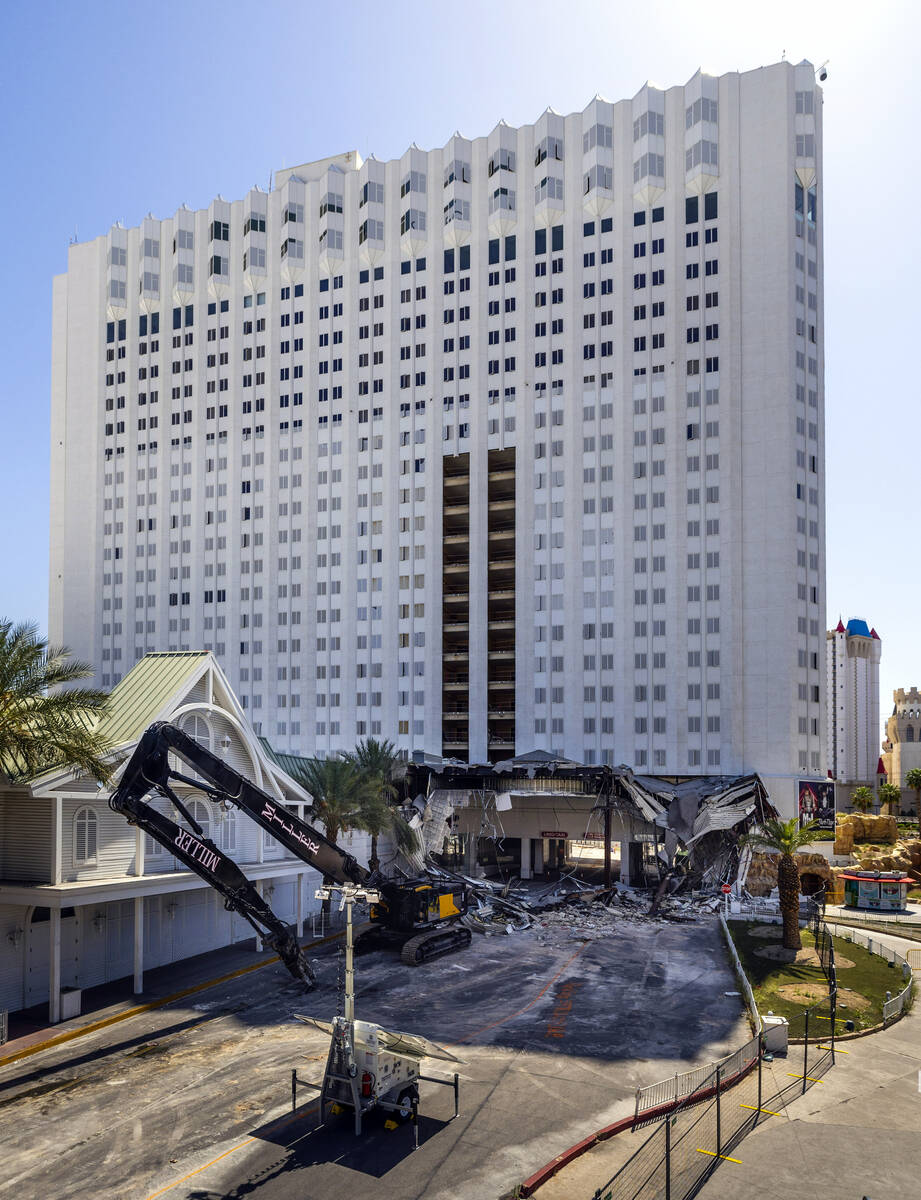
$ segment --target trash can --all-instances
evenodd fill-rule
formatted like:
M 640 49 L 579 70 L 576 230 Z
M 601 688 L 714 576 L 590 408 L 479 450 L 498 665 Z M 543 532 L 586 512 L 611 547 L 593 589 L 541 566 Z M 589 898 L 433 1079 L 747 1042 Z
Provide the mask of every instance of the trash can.
M 774 1015 L 770 1010 L 762 1019 L 763 1033 L 762 1031 L 764 1049 L 775 1054 L 786 1055 L 788 1050 L 788 1035 L 789 1024 L 786 1018 Z

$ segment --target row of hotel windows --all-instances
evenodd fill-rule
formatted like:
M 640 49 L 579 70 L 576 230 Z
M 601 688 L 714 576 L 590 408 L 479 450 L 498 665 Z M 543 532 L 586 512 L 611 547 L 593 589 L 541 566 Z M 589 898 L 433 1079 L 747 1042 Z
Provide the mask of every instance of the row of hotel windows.
M 686 171 L 702 163 L 714 167 L 718 166 L 718 143 L 703 139 L 686 149 Z M 597 163 L 583 175 L 584 194 L 596 189 L 612 190 L 613 168 Z M 564 179 L 549 174 L 534 185 L 534 204 L 550 199 L 564 200 Z M 634 183 L 648 175 L 664 177 L 664 157 L 656 153 L 645 153 L 633 163 Z M 410 207 L 401 214 L 400 234 L 426 231 L 427 211 Z M 500 185 L 489 196 L 489 212 L 517 209 L 517 192 Z M 470 202 L 462 197 L 452 197 L 444 207 L 444 223 L 470 219 Z M 358 228 L 358 245 L 370 239 L 384 240 L 384 222 L 378 218 L 367 218 Z M 243 269 L 266 267 L 266 252 L 263 246 L 248 244 L 243 256 Z M 328 225 L 317 234 L 320 247 L 343 250 L 343 232 Z M 426 175 L 413 170 L 404 181 L 400 196 L 426 193 Z M 487 173 L 490 177 L 498 170 L 515 173 L 515 152 L 499 150 Z M 359 209 L 369 202 L 384 203 L 384 185 L 371 181 L 362 188 Z M 303 257 L 303 238 L 285 236 L 280 246 L 280 257 Z M 343 213 L 344 199 L 341 194 L 327 193 L 320 205 L 321 220 L 328 212 Z M 252 213 L 244 221 L 244 238 L 251 232 L 266 233 L 266 216 Z M 230 241 L 229 223 L 214 219 L 210 226 L 210 242 Z M 229 275 L 229 258 L 217 252 L 210 257 L 210 275 Z M 289 202 L 284 211 L 284 223 L 303 224 L 304 205 Z M 194 250 L 194 233 L 181 229 L 173 240 L 173 250 Z M 470 164 L 456 162 L 446 173 L 446 181 L 469 180 Z M 111 246 L 108 253 L 109 267 L 126 267 L 128 254 L 123 247 Z M 141 249 L 144 260 L 159 258 L 161 245 L 157 239 L 144 238 Z M 195 273 L 191 263 L 181 262 L 177 264 L 177 283 L 192 284 Z M 141 291 L 159 290 L 159 273 L 144 271 L 139 286 Z M 812 135 L 797 136 L 797 154 L 801 156 L 815 153 Z M 110 281 L 110 298 L 125 299 L 125 282 L 115 278 Z M 697 220 L 697 209 L 689 204 L 685 220 Z M 713 197 L 710 209 L 716 217 L 716 193 L 709 193 L 704 202 Z M 535 166 L 544 161 L 539 150 Z
M 535 187 L 535 202 L 550 198 L 562 198 L 562 181 L 548 176 Z M 498 188 L 490 198 L 490 211 L 516 209 L 516 193 L 506 188 Z M 664 169 L 662 155 L 645 155 L 635 166 L 636 179 L 647 173 L 662 174 Z M 611 188 L 611 169 L 599 165 L 586 176 L 586 192 L 595 187 Z M 426 215 L 420 210 L 410 209 L 401 216 L 401 235 L 412 229 L 425 231 Z M 368 239 L 384 240 L 383 221 L 368 219 L 359 227 L 358 244 Z M 708 141 L 688 150 L 687 155 L 698 160 L 716 164 L 716 145 Z M 458 218 L 469 220 L 468 201 L 453 199 L 445 207 L 445 223 Z M 243 269 L 265 267 L 265 249 L 249 246 L 243 257 Z M 227 277 L 230 272 L 230 259 L 218 253 L 209 259 L 210 276 Z M 281 244 L 280 256 L 303 258 L 303 241 L 287 237 Z M 342 231 L 329 229 L 320 232 L 320 244 L 335 249 L 343 249 Z M 686 198 L 685 213 L 686 224 L 697 223 L 700 218 L 699 196 Z M 704 220 L 716 220 L 718 213 L 717 192 L 704 195 Z M 194 282 L 194 267 L 188 263 L 178 263 L 176 283 L 192 286 Z M 144 272 L 139 283 L 141 292 L 159 290 L 160 278 L 155 272 Z M 120 279 L 110 279 L 109 299 L 126 300 L 126 282 Z M 215 221 L 211 225 L 212 240 L 229 240 L 229 228 L 225 222 Z M 125 249 L 113 247 L 109 251 L 109 266 L 126 266 Z M 535 254 L 546 253 L 546 229 L 535 230 Z M 470 269 L 470 246 L 459 247 L 460 269 Z M 155 257 L 159 250 L 159 242 L 144 239 L 144 257 Z M 295 219 L 303 220 L 303 205 L 286 209 L 286 221 L 293 214 Z M 808 191 L 810 221 L 815 221 L 815 188 Z M 553 249 L 562 249 L 562 225 L 554 228 Z M 180 231 L 179 236 L 191 250 L 195 241 L 191 231 Z M 445 271 L 453 270 L 454 249 L 445 250 Z M 613 231 L 613 218 L 600 220 L 601 233 Z M 652 222 L 664 220 L 664 207 L 652 209 Z M 646 212 L 634 212 L 634 226 L 645 225 Z M 584 223 L 583 236 L 592 236 L 596 229 L 593 221 Z M 374 280 L 384 279 L 384 268 L 374 268 Z M 361 269 L 360 282 L 369 282 L 369 269 Z M 330 280 L 325 277 L 320 280 L 320 292 L 328 289 Z M 416 270 L 425 270 L 425 257 L 416 260 Z M 186 305 L 186 324 L 191 323 L 192 305 Z M 253 295 L 244 296 L 244 308 L 253 305 Z M 173 316 L 173 329 L 180 327 L 177 307 Z M 263 291 L 255 296 L 256 305 L 266 302 Z M 342 287 L 342 276 L 335 276 L 332 287 Z M 499 261 L 492 251 L 494 240 L 490 242 L 490 263 Z M 209 316 L 216 311 L 216 301 L 208 304 Z M 303 283 L 295 286 L 295 295 L 303 295 Z M 221 312 L 228 311 L 229 301 L 220 301 Z M 403 273 L 409 273 L 409 260 L 401 264 Z M 282 290 L 282 299 L 288 299 L 290 285 Z M 714 231 L 708 230 L 707 241 L 715 241 Z M 687 245 L 697 245 L 697 239 L 689 236 Z M 802 197 L 798 197 L 798 213 L 803 211 Z M 160 328 L 158 318 L 155 329 L 151 323 L 152 334 Z M 126 323 L 122 320 L 116 323 L 120 331 Z

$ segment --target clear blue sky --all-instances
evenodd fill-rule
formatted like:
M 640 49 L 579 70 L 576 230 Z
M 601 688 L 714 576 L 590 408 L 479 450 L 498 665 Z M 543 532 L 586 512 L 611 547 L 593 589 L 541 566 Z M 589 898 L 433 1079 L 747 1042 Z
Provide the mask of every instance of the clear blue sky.
M 183 202 L 202 208 L 218 193 L 234 200 L 275 169 L 350 149 L 384 158 L 399 156 L 413 140 L 424 148 L 443 144 L 456 129 L 471 137 L 487 134 L 500 117 L 513 124 L 534 121 L 548 104 L 563 113 L 582 109 L 596 92 L 614 100 L 633 95 L 647 79 L 665 87 L 685 82 L 699 66 L 716 74 L 787 59 L 830 60 L 825 102 L 828 621 L 863 615 L 884 637 L 881 688 L 885 715 L 892 687 L 921 682 L 921 514 L 916 505 L 921 419 L 916 351 L 921 227 L 914 210 L 921 188 L 917 127 L 920 100 L 914 77 L 921 9 L 905 2 L 743 5 L 579 0 L 466 0 L 461 4 L 350 0 L 329 4 L 274 0 L 137 4 L 9 1 L 3 12 L 4 64 L 0 75 L 3 257 L 0 302 L 0 615 L 47 624 L 49 380 L 52 277 L 66 269 L 67 241 L 103 235 L 115 220 L 135 225 L 149 211 L 166 218 Z

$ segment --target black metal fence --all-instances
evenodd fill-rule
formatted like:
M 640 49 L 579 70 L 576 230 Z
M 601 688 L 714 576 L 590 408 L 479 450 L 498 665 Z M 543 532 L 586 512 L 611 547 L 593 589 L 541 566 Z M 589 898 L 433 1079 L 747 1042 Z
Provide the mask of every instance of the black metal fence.
M 724 1080 L 721 1066 L 654 1128 L 651 1134 L 627 1163 L 606 1183 L 594 1192 L 591 1200 L 684 1200 L 693 1196 L 722 1161 L 734 1159 L 736 1147 L 755 1126 L 779 1118 L 788 1103 L 820 1081 L 835 1059 L 828 1030 L 833 1029 L 833 999 L 824 1001 L 824 1012 L 812 1008 L 810 1025 L 820 1024 L 820 1015 L 826 1018 L 824 1033 L 814 1037 L 811 1028 L 803 1045 L 791 1045 L 786 1056 L 774 1058 L 770 1070 L 762 1052 L 740 1079 Z
M 591 1200 L 690 1200 L 722 1161 L 738 1161 L 733 1153 L 746 1134 L 764 1121 L 778 1120 L 787 1104 L 819 1082 L 835 1061 L 836 985 L 833 942 L 823 920 L 823 896 L 808 907 L 807 922 L 827 984 L 827 995 L 790 1022 L 788 1033 L 791 1040 L 786 1055 L 767 1055 L 763 1037 L 754 1039 L 752 1054 L 740 1049 L 737 1069 L 731 1074 L 723 1062 L 702 1079 L 695 1079 L 694 1088 L 662 1118 L 639 1149 L 615 1175 L 593 1193 Z

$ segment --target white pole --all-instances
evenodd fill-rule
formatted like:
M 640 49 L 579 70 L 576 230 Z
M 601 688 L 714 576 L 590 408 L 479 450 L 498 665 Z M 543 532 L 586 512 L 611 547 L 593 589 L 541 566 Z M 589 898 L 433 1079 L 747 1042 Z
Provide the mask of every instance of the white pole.
M 49 1018 L 51 1025 L 61 1021 L 60 1006 L 61 976 L 61 909 L 51 908 L 49 933 L 50 941 L 49 996 Z
M 134 901 L 134 957 L 133 990 L 135 995 L 142 993 L 143 989 L 144 932 L 144 896 L 135 896 Z
M 347 919 L 346 932 L 345 990 L 345 1020 L 351 1024 L 354 1020 L 354 978 L 353 955 L 352 904 L 352 895 L 346 890 L 345 897 Z
M 303 876 L 300 872 L 296 878 L 296 935 L 299 939 L 303 937 L 303 899 L 302 892 Z

